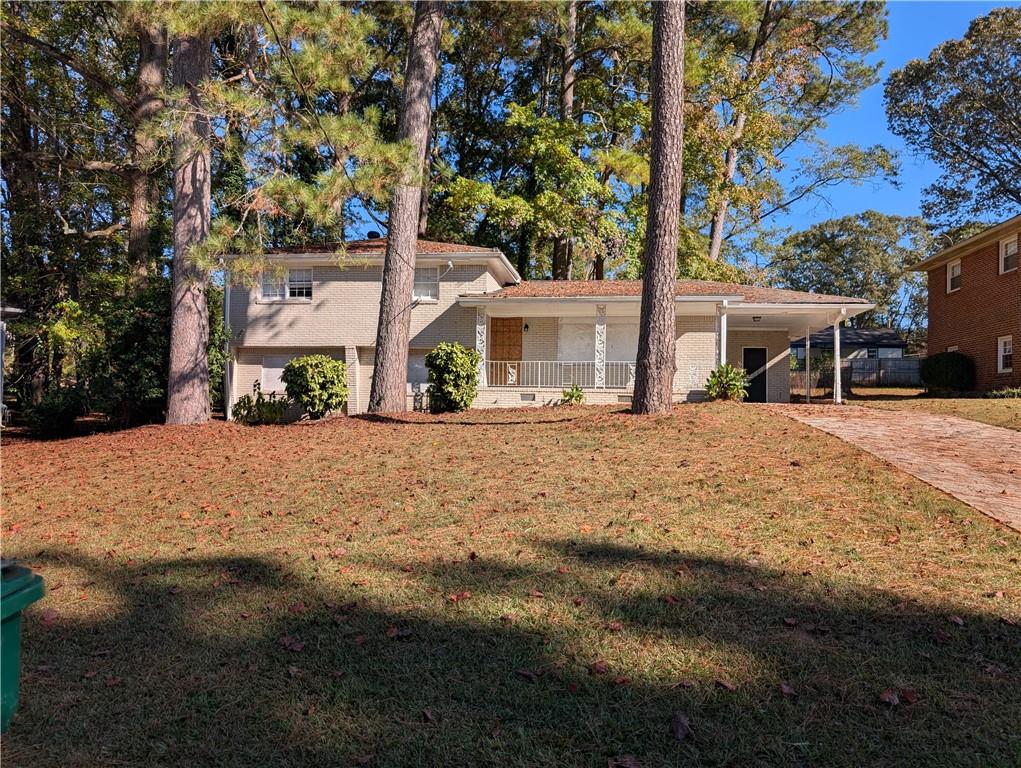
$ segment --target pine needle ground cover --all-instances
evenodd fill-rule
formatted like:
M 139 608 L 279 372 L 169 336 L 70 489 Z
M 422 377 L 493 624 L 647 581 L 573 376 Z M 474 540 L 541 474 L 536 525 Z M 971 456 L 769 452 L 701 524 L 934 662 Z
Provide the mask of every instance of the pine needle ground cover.
M 880 408 L 898 410 L 915 410 L 926 413 L 955 416 L 997 426 L 1021 430 L 1021 399 L 1013 398 L 984 398 L 980 397 L 944 398 L 919 396 L 915 390 L 881 389 L 874 390 L 862 389 L 859 396 L 850 398 L 856 403 Z
M 18 766 L 309 766 L 822 765 L 1015 766 L 1021 756 L 1021 543 L 1017 534 L 834 438 L 756 407 L 723 403 L 680 407 L 668 418 L 636 418 L 611 409 L 582 407 L 407 417 L 401 420 L 335 419 L 319 424 L 249 428 L 219 422 L 196 428 L 154 427 L 56 442 L 9 441 L 3 451 L 3 550 L 44 574 L 49 594 L 26 615 L 21 708 L 3 742 L 4 760 Z

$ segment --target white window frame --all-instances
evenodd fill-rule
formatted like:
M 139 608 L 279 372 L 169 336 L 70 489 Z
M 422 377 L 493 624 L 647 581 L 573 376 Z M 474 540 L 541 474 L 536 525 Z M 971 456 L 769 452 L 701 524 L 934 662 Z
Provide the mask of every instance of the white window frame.
M 312 267 L 288 269 L 287 274 L 286 291 L 288 300 L 301 301 L 311 301 L 313 296 L 314 272 Z M 308 295 L 294 295 L 299 289 L 303 294 L 307 288 Z M 305 276 L 307 272 L 307 279 Z
M 415 270 L 413 294 L 413 301 L 417 303 L 438 303 L 439 299 L 439 267 L 416 267 Z M 422 291 L 419 286 L 430 285 L 434 286 L 433 290 L 428 292 Z M 426 277 L 426 273 L 433 275 L 435 277 Z
M 1017 234 L 999 241 L 999 274 L 1005 274 L 1016 271 L 1018 267 L 1019 253 L 1019 236 Z M 1008 269 L 1005 268 L 1007 256 L 1013 256 L 1015 259 L 1015 265 Z M 1013 245 L 1013 253 L 1008 254 L 1008 248 Z
M 267 272 L 262 275 L 259 285 L 260 289 L 259 300 L 264 303 L 280 303 L 284 302 L 303 303 L 310 303 L 314 294 L 314 269 L 310 267 L 286 269 L 281 273 Z M 307 289 L 309 296 L 293 295 L 299 289 Z M 267 294 L 267 285 L 274 286 L 274 290 Z M 303 276 L 307 273 L 307 279 Z
M 998 337 L 997 342 L 997 373 L 1013 373 L 1013 368 L 1012 360 L 1013 352 L 1012 335 Z M 1007 354 L 1011 355 L 1011 363 L 1008 367 L 1004 365 L 1004 359 Z
M 948 294 L 956 292 L 960 290 L 960 284 L 956 288 L 952 287 L 953 272 L 953 268 L 957 267 L 957 277 L 959 281 L 964 269 L 961 268 L 961 259 L 956 259 L 946 264 L 946 291 Z

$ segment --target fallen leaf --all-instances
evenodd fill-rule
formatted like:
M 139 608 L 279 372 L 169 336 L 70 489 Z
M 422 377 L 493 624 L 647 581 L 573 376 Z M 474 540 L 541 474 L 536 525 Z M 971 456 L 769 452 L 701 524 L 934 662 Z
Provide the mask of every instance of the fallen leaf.
M 715 680 L 715 684 L 719 687 L 731 692 L 737 691 L 737 685 L 727 680 L 721 679 Z
M 590 665 L 589 669 L 592 674 L 604 674 L 608 671 L 609 667 L 608 663 L 604 660 L 597 660 Z
M 689 717 L 683 712 L 679 711 L 675 711 L 671 718 L 671 732 L 678 741 L 682 741 L 692 735 Z
M 798 619 L 791 617 L 787 617 L 783 619 L 783 623 L 787 626 L 792 627 L 797 626 L 798 623 Z
M 780 690 L 782 695 L 787 698 L 794 698 L 797 694 L 794 688 L 787 682 L 780 682 Z
M 608 759 L 608 768 L 641 768 L 641 763 L 634 755 L 621 755 Z
M 544 598 L 545 596 L 544 592 L 537 590 L 528 590 L 528 596 L 534 598 Z
M 623 630 L 623 624 L 618 621 L 613 621 L 606 624 L 606 629 L 610 631 L 617 632 Z
M 912 688 L 901 688 L 899 694 L 901 699 L 908 704 L 915 704 L 918 700 L 918 695 Z
M 960 616 L 954 615 L 948 617 L 949 621 L 954 624 L 960 626 L 964 626 L 965 624 L 964 620 Z
M 430 709 L 426 708 L 427 709 L 423 709 L 422 714 L 423 720 L 428 723 L 432 723 L 436 722 L 435 716 Z
M 287 635 L 282 637 L 281 637 L 279 642 L 282 647 L 291 652 L 300 652 L 305 648 L 306 643 L 293 636 Z
M 880 701 L 892 707 L 900 704 L 900 699 L 898 693 L 892 689 L 885 689 L 879 696 Z

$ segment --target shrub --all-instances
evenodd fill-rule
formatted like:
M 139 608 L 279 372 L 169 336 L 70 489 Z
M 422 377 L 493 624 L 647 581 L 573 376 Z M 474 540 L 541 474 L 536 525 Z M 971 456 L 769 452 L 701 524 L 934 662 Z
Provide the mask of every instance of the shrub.
M 30 431 L 36 436 L 48 438 L 65 436 L 73 434 L 75 419 L 85 413 L 84 401 L 77 389 L 56 387 L 46 392 L 40 402 L 27 412 Z
M 294 358 L 284 368 L 281 378 L 285 386 L 288 399 L 294 402 L 312 419 L 319 419 L 331 412 L 341 410 L 347 402 L 348 390 L 346 379 L 347 368 L 345 363 L 322 354 Z
M 975 368 L 974 361 L 967 356 L 958 352 L 944 352 L 927 357 L 920 366 L 920 377 L 928 390 L 937 393 L 962 392 L 972 390 L 975 384 Z
M 706 384 L 707 394 L 710 400 L 729 400 L 742 401 L 747 395 L 748 381 L 746 371 L 742 368 L 735 367 L 729 363 L 725 363 L 711 372 Z
M 986 397 L 994 399 L 1008 399 L 1021 398 L 1021 387 L 1005 387 L 986 393 Z
M 583 390 L 578 384 L 574 384 L 568 389 L 562 391 L 562 403 L 568 405 L 578 405 L 583 404 L 585 397 Z
M 286 410 L 289 404 L 286 399 L 279 399 L 272 392 L 268 397 L 262 393 L 260 384 L 257 380 L 253 385 L 253 395 L 246 394 L 238 399 L 231 409 L 231 416 L 234 421 L 247 425 L 279 424 L 283 421 Z
M 430 385 L 430 410 L 434 413 L 463 411 L 470 407 L 477 394 L 479 377 L 478 369 L 481 358 L 479 352 L 465 347 L 457 342 L 440 344 L 427 354 L 425 359 Z

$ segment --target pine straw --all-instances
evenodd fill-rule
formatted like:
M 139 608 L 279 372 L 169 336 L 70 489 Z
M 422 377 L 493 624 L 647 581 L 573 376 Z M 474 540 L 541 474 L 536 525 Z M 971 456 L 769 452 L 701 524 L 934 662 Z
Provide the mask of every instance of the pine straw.
M 59 442 L 15 442 L 4 447 L 4 551 L 44 573 L 50 594 L 27 614 L 22 706 L 3 745 L 6 759 L 17 765 L 599 765 L 628 753 L 647 765 L 1015 765 L 1021 753 L 1021 595 L 1019 535 L 838 440 L 755 407 L 716 404 L 679 407 L 671 417 L 638 419 L 609 408 L 559 408 L 250 428 L 218 423 L 196 428 L 154 427 Z M 677 742 L 669 727 L 675 711 L 688 715 L 694 736 Z M 899 697 L 894 707 L 879 700 L 888 688 Z
M 863 389 L 856 392 L 856 396 L 851 399 L 858 404 L 893 410 L 916 410 L 921 412 L 955 416 L 988 424 L 1021 431 L 1021 399 L 997 399 L 977 397 L 945 398 L 925 397 L 920 390 L 891 389 Z

